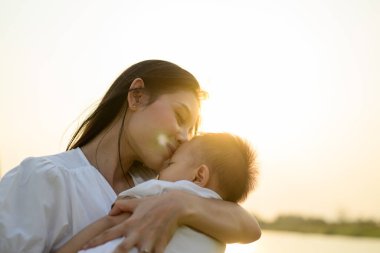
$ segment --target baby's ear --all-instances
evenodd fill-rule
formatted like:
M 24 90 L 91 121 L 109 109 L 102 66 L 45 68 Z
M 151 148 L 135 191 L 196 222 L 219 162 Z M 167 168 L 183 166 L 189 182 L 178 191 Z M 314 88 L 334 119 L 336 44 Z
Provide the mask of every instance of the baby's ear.
M 210 177 L 210 171 L 207 165 L 203 164 L 202 164 L 195 170 L 195 174 L 194 176 L 193 183 L 194 183 L 202 187 L 206 187 L 207 183 L 208 184 Z

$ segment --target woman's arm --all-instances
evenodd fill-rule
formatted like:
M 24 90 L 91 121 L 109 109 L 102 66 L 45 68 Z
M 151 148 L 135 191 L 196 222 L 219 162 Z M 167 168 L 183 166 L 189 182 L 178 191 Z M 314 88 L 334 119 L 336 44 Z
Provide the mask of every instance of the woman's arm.
M 0 181 L 0 252 L 49 252 L 54 249 L 54 246 L 65 240 L 69 232 L 70 227 L 68 221 L 69 206 L 66 201 L 69 192 L 63 176 L 59 168 L 49 161 L 43 158 L 29 158 L 24 160 L 21 164 L 6 174 Z
M 189 196 L 191 203 L 190 208 L 185 210 L 180 223 L 191 227 L 219 240 L 224 243 L 249 243 L 258 240 L 261 235 L 261 229 L 256 219 L 242 207 L 236 203 L 219 200 L 201 198 L 194 196 Z
M 71 239 L 55 252 L 58 253 L 75 253 L 81 250 L 87 243 L 89 241 L 96 236 L 110 228 L 118 224 L 127 219 L 131 215 L 128 213 L 123 213 L 113 216 L 108 215 L 87 226 L 78 233 Z
M 237 204 L 219 200 L 207 199 L 183 192 L 179 191 L 171 191 L 159 196 L 136 199 L 126 201 L 121 199 L 116 202 L 114 208 L 111 210 L 110 215 L 116 215 L 122 212 L 133 212 L 132 216 L 128 219 L 91 240 L 89 244 L 92 247 L 122 236 L 127 237 L 119 246 L 116 252 L 128 252 L 129 249 L 136 247 L 141 250 L 147 250 L 151 252 L 162 253 L 178 226 L 185 225 L 211 236 L 224 243 L 247 243 L 252 242 L 260 238 L 261 234 L 260 228 L 256 220 L 250 214 Z

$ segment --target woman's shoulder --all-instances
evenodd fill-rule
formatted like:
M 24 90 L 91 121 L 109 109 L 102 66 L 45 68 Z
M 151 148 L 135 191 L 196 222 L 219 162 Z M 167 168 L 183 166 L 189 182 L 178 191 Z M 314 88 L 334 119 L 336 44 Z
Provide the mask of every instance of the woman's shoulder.
M 32 166 L 38 168 L 58 167 L 62 168 L 71 169 L 82 167 L 90 166 L 89 162 L 88 162 L 79 148 L 71 150 L 51 155 L 35 157 L 29 157 L 23 160 L 20 165 L 23 166 L 27 165 L 27 167 Z
M 53 164 L 62 168 L 65 168 L 70 170 L 75 169 L 82 168 L 86 168 L 91 166 L 87 159 L 84 155 L 80 148 L 77 148 L 70 150 L 53 155 L 46 156 L 38 158 L 40 159 Z
M 7 173 L 4 177 L 20 176 L 26 179 L 32 176 L 44 177 L 45 176 L 63 176 L 71 172 L 76 172 L 88 167 L 91 166 L 84 156 L 81 150 L 79 149 L 75 149 L 59 153 L 53 155 L 34 157 L 29 157 L 25 159 L 16 167 Z

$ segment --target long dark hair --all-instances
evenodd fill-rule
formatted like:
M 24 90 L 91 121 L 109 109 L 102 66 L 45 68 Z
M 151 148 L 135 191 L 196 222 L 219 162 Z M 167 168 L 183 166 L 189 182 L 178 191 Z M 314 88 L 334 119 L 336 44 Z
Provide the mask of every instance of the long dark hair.
M 144 82 L 144 91 L 149 93 L 150 103 L 162 94 L 175 92 L 180 90 L 191 91 L 199 98 L 204 94 L 200 89 L 199 83 L 193 75 L 177 65 L 167 61 L 159 60 L 147 60 L 135 64 L 124 71 L 114 82 L 104 96 L 98 106 L 79 127 L 72 137 L 67 147 L 68 150 L 83 146 L 88 143 L 113 122 L 120 112 L 128 108 L 127 97 L 131 83 L 137 78 L 141 78 Z

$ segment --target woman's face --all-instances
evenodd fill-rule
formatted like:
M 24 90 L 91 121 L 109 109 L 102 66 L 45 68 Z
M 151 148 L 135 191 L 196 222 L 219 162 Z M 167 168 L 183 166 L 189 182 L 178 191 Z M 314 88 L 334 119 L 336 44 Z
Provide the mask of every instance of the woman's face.
M 126 125 L 127 141 L 129 147 L 136 158 L 152 169 L 158 171 L 161 169 L 165 161 L 169 159 L 180 144 L 190 139 L 194 134 L 194 129 L 199 116 L 199 103 L 194 93 L 187 91 L 179 91 L 174 93 L 164 94 L 158 97 L 153 103 L 139 107 L 130 113 L 129 119 Z

